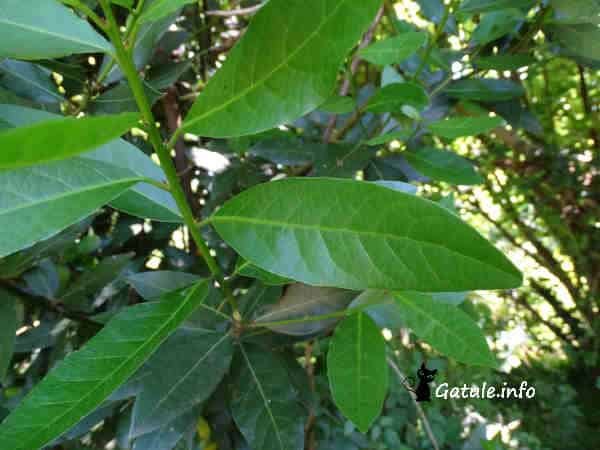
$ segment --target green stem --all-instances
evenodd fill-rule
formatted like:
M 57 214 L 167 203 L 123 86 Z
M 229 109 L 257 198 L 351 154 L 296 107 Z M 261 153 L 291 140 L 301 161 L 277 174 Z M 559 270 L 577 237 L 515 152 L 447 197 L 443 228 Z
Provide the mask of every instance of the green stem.
M 445 7 L 443 16 L 441 20 L 435 29 L 433 37 L 429 41 L 427 45 L 424 53 L 420 63 L 418 67 L 413 76 L 413 80 L 416 80 L 422 71 L 425 67 L 433 49 L 442 33 L 446 25 L 449 18 L 452 7 L 453 2 L 449 2 Z
M 184 222 L 197 246 L 199 254 L 205 261 L 212 275 L 222 288 L 235 313 L 238 308 L 234 297 L 225 281 L 221 270 L 202 237 L 181 185 L 169 151 L 165 146 L 158 130 L 155 125 L 155 121 L 149 100 L 146 96 L 143 84 L 130 54 L 124 46 L 119 33 L 119 27 L 113 14 L 109 0 L 99 0 L 108 22 L 107 33 L 115 48 L 117 60 L 127 79 L 143 119 L 147 126 L 149 139 L 159 159 L 162 168 L 165 173 L 171 193 L 182 215 Z

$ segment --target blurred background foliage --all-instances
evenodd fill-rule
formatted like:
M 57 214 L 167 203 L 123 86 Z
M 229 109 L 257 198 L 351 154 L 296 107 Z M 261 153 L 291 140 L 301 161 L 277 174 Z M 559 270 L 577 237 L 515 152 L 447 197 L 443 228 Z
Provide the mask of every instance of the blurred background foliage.
M 360 46 L 413 30 L 426 30 L 433 44 L 398 64 L 380 66 L 354 56 L 340 73 L 340 96 L 290 126 L 257 135 L 227 140 L 203 140 L 189 134 L 177 144 L 174 156 L 183 186 L 197 216 L 205 217 L 232 195 L 274 177 L 315 175 L 403 181 L 419 188 L 420 193 L 451 208 L 496 243 L 527 276 L 523 287 L 513 291 L 468 295 L 460 307 L 478 319 L 502 365 L 495 371 L 464 366 L 442 357 L 407 331 L 391 309 L 371 310 L 372 316 L 385 321 L 400 376 L 413 375 L 423 360 L 438 371 L 437 384 L 518 384 L 525 379 L 537 389 L 534 400 L 437 399 L 419 407 L 397 378 L 381 417 L 365 436 L 336 413 L 329 395 L 323 357 L 328 337 L 301 342 L 274 333 L 262 337 L 301 362 L 309 386 L 298 391 L 311 412 L 306 428 L 306 449 L 600 449 L 600 192 L 599 162 L 600 36 L 600 5 L 596 0 L 495 2 L 480 0 L 453 1 L 451 15 L 441 0 L 388 0 Z M 0 260 L 0 293 L 17 311 L 15 352 L 3 382 L 0 415 L 4 414 L 66 354 L 82 345 L 113 312 L 156 291 L 135 274 L 151 270 L 162 271 L 152 282 L 169 289 L 186 283 L 185 273 L 207 276 L 185 229 L 176 223 L 148 221 L 106 208 L 95 216 L 30 249 Z M 241 35 L 260 2 L 199 0 L 163 21 L 142 25 L 134 52 L 165 136 L 172 131 Z M 68 114 L 109 113 L 136 110 L 129 88 L 111 61 L 73 55 L 59 60 L 27 62 L 6 59 L 0 62 L 0 101 Z M 54 444 L 55 449 L 245 449 L 226 407 L 227 378 L 209 400 L 156 432 L 134 439 L 129 430 L 136 380 Z M 450 148 L 475 162 L 483 183 L 458 187 L 426 176 L 403 154 L 425 146 Z M 372 94 L 387 83 L 417 79 L 429 92 L 430 106 L 423 111 L 404 109 L 403 114 L 371 112 L 364 106 Z M 450 115 L 466 117 L 492 112 L 508 124 L 477 136 L 446 140 L 423 132 L 429 122 Z M 238 271 L 235 286 L 243 305 L 275 302 L 282 288 L 264 286 L 265 275 Z M 241 265 L 213 231 L 204 236 L 229 274 Z M 364 141 L 399 130 L 398 138 L 367 146 Z M 151 154 L 142 130 L 128 139 Z

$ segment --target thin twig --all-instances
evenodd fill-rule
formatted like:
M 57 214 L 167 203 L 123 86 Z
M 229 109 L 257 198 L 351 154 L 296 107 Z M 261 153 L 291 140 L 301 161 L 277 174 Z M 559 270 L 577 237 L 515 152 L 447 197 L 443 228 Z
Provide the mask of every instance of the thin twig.
M 339 95 L 344 96 L 348 94 L 351 84 L 351 79 L 357 71 L 361 60 L 360 56 L 357 54 L 353 57 L 348 74 L 345 78 L 340 88 Z M 384 14 L 384 7 L 382 6 L 377 13 L 376 17 L 363 37 L 358 47 L 359 50 L 369 45 L 373 38 L 376 29 Z M 328 143 L 331 139 L 337 120 L 337 115 L 334 114 L 330 119 L 326 128 L 323 134 L 323 142 Z
M 416 397 L 409 392 L 409 394 L 414 403 L 416 409 L 423 423 L 425 431 L 432 444 L 434 450 L 440 450 L 439 445 L 433 433 L 429 422 L 420 404 L 416 401 Z M 406 378 L 392 359 L 388 356 L 387 361 L 389 365 L 393 370 L 396 374 L 403 385 L 406 379 Z
M 231 10 L 208 10 L 203 13 L 207 16 L 226 17 L 238 16 L 243 15 L 252 15 L 256 13 L 264 4 L 259 4 L 250 7 L 242 8 Z

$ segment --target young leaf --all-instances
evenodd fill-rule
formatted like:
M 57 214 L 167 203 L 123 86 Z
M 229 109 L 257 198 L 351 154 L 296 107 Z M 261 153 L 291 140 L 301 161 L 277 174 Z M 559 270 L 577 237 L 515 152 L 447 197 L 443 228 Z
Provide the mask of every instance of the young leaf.
M 464 100 L 468 100 L 484 102 L 494 102 L 508 100 L 523 96 L 525 92 L 522 86 L 510 80 L 498 79 L 465 79 L 453 83 L 443 91 L 448 95 L 452 97 Z
M 500 117 L 479 116 L 481 117 L 461 117 L 449 118 L 428 124 L 428 127 L 431 132 L 439 136 L 449 139 L 455 139 L 459 137 L 469 136 L 473 136 L 478 134 L 487 132 L 497 127 L 502 125 L 503 121 Z
M 73 158 L 49 164 L 13 170 L 0 170 L 0 190 L 3 194 L 0 198 L 0 257 L 10 254 L 52 236 L 68 226 L 80 221 L 103 205 L 117 197 L 130 187 L 141 181 L 140 177 L 133 172 L 96 161 L 80 158 Z
M 0 328 L 0 383 L 4 383 L 4 378 L 11 361 L 15 342 L 15 338 L 17 326 L 16 307 L 17 298 L 11 293 L 0 288 L 0 320 L 2 324 Z
M 100 35 L 84 20 L 75 15 L 72 11 L 55 0 L 36 0 L 35 7 L 31 4 L 24 4 L 22 0 L 2 0 L 0 7 L 0 57 L 33 60 L 59 57 L 77 53 L 93 53 L 104 52 L 109 53 L 113 50 L 108 42 Z
M 180 222 L 181 218 L 178 208 L 171 194 L 155 186 L 145 183 L 136 185 L 111 202 L 111 206 L 138 217 L 167 222 Z M 81 154 L 80 157 L 108 163 L 115 166 L 130 170 L 140 176 L 146 177 L 161 182 L 165 181 L 165 176 L 161 168 L 139 149 L 126 141 L 121 139 L 116 139 L 95 150 Z M 60 116 L 39 110 L 10 105 L 0 105 L 0 119 L 4 120 L 13 127 L 20 127 L 61 118 Z
M 132 415 L 131 436 L 138 436 L 158 429 L 163 424 L 172 420 L 209 397 L 229 369 L 233 352 L 233 341 L 229 333 L 192 329 L 182 329 L 168 338 L 148 361 L 143 370 L 149 372 L 149 376 L 145 377 L 141 383 L 141 392 L 137 395 Z
M 169 271 L 150 271 L 133 274 L 126 278 L 127 280 L 143 299 L 148 300 L 155 299 L 168 292 L 186 287 L 198 281 L 198 276 L 190 273 Z
M 71 354 L 54 368 L 28 395 L 0 426 L 0 448 L 26 450 L 42 447 L 64 432 L 97 407 L 138 368 L 175 329 L 204 301 L 208 291 L 208 283 L 204 281 L 185 291 L 168 294 L 160 302 L 144 303 L 128 308 L 113 318 L 106 327 L 95 336 L 79 351 Z
M 481 177 L 475 170 L 471 162 L 453 152 L 440 150 L 431 148 L 420 148 L 414 151 L 407 151 L 402 154 L 413 167 L 422 174 L 433 179 L 450 183 L 462 185 L 481 184 L 483 181 Z
M 420 84 L 410 82 L 404 83 L 395 83 L 387 85 L 376 92 L 369 100 L 365 110 L 376 113 L 393 112 L 401 112 L 404 105 L 408 105 L 420 110 L 426 107 L 429 102 L 428 96 Z
M 415 334 L 428 343 L 434 348 L 445 355 L 467 364 L 495 367 L 496 361 L 488 346 L 482 331 L 472 319 L 455 305 L 442 301 L 435 300 L 428 294 L 413 292 L 395 292 L 394 296 L 398 305 L 401 309 L 403 321 L 412 329 Z
M 386 361 L 385 343 L 381 332 L 369 316 L 364 313 L 358 313 L 350 316 L 343 320 L 337 327 L 331 340 L 327 357 L 327 372 L 333 399 L 340 410 L 346 417 L 352 421 L 361 432 L 366 433 L 373 422 L 380 414 L 388 387 L 388 371 Z
M 176 11 L 180 8 L 187 4 L 194 3 L 195 0 L 156 0 L 150 3 L 145 9 L 139 19 L 141 23 L 149 21 L 156 21 Z
M 273 352 L 247 345 L 239 344 L 241 369 L 236 373 L 231 407 L 233 417 L 239 429 L 245 438 L 251 450 L 293 450 L 302 449 L 304 444 L 304 428 L 306 417 L 306 410 L 298 403 L 298 393 L 289 376 L 283 361 Z
M 342 61 L 372 20 L 380 6 L 380 0 L 271 0 L 257 13 L 241 40 L 229 54 L 226 62 L 210 81 L 191 109 L 183 125 L 184 130 L 203 136 L 218 137 L 230 137 L 256 133 L 295 119 L 318 107 L 330 96 Z M 272 39 L 276 35 L 281 38 Z
M 318 287 L 295 283 L 287 287 L 284 295 L 277 304 L 271 306 L 255 320 L 257 324 L 264 322 L 279 322 L 292 321 L 291 323 L 267 326 L 272 330 L 284 334 L 304 336 L 313 334 L 329 328 L 339 319 L 334 317 L 317 321 L 294 322 L 311 316 L 324 315 L 344 310 L 356 296 L 357 292 L 333 288 Z
M 359 51 L 360 56 L 371 63 L 384 66 L 385 65 L 398 64 L 416 52 L 426 42 L 427 34 L 420 32 L 407 32 L 395 37 L 386 39 L 375 43 Z
M 92 117 L 80 119 L 68 118 L 62 118 L 36 123 L 32 125 L 6 130 L 0 133 L 0 146 L 3 150 L 0 154 L 0 169 L 24 167 L 68 158 L 98 147 L 122 135 L 137 123 L 139 115 L 131 113 L 111 116 Z
M 519 23 L 525 19 L 524 15 L 519 9 L 511 8 L 485 14 L 482 18 L 479 24 L 472 34 L 472 40 L 475 44 L 484 45 L 512 32 L 516 31 Z
M 521 274 L 504 256 L 473 229 L 443 207 L 424 199 L 371 183 L 352 180 L 317 178 L 291 178 L 255 186 L 229 201 L 211 218 L 211 222 L 224 240 L 246 259 L 266 270 L 310 285 L 339 287 L 356 290 L 369 288 L 434 291 L 456 291 L 515 287 L 521 283 Z

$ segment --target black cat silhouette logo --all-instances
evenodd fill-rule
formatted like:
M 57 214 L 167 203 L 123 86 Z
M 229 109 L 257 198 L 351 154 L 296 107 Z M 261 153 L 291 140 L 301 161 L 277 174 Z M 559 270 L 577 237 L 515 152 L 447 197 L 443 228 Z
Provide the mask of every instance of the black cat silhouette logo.
M 424 361 L 420 368 L 417 372 L 417 374 L 419 381 L 418 385 L 415 391 L 416 397 L 417 402 L 431 401 L 431 391 L 428 383 L 432 383 L 437 372 L 437 369 L 430 370 L 426 368 Z

